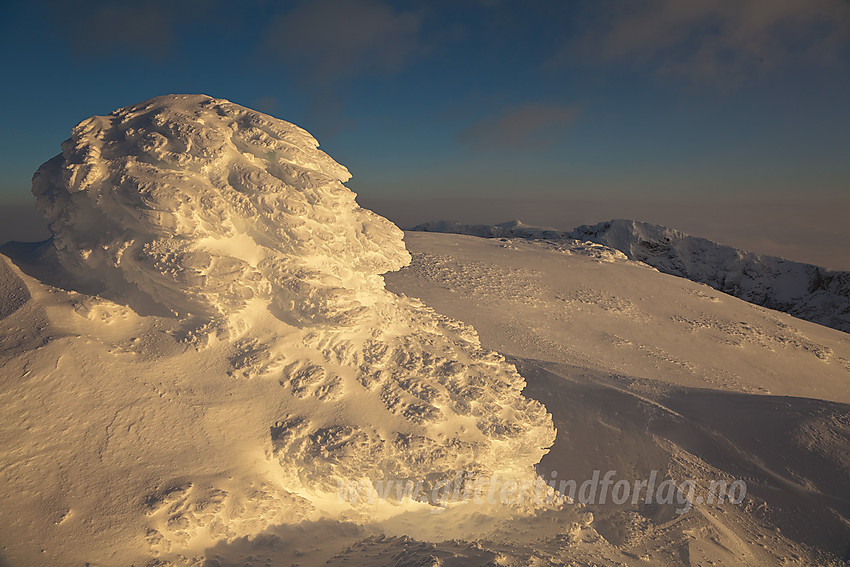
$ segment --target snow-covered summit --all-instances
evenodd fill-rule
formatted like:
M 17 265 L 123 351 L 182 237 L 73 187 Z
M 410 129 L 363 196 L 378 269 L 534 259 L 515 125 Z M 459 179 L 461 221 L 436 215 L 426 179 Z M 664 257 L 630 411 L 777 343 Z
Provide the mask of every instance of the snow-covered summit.
M 419 231 L 468 234 L 484 237 L 507 237 L 564 242 L 573 241 L 572 247 L 588 241 L 622 252 L 629 259 L 645 263 L 662 272 L 706 284 L 718 290 L 755 304 L 785 312 L 800 318 L 850 333 L 850 272 L 830 270 L 822 267 L 749 252 L 686 234 L 674 229 L 642 222 L 618 219 L 593 225 L 584 225 L 568 231 L 530 226 L 516 221 L 494 225 L 472 225 L 443 221 L 425 223 L 414 228 Z

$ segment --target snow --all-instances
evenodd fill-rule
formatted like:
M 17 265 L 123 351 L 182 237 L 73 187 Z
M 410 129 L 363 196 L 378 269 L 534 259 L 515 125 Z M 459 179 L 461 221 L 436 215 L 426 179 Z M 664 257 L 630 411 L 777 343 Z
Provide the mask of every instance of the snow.
M 817 266 L 739 250 L 701 238 L 690 236 L 674 229 L 630 220 L 613 220 L 591 226 L 585 225 L 566 231 L 529 226 L 517 221 L 493 225 L 468 225 L 446 221 L 436 221 L 417 226 L 414 230 L 474 235 L 484 237 L 514 237 L 558 241 L 574 241 L 596 243 L 622 252 L 630 259 L 643 262 L 663 272 L 706 284 L 716 289 L 755 304 L 786 312 L 803 319 L 850 333 L 850 272 L 831 270 Z
M 731 565 L 838 564 L 850 544 L 848 493 L 850 466 L 846 452 L 850 439 L 850 335 L 743 301 L 703 285 L 659 272 L 614 250 L 612 255 L 589 254 L 586 242 L 481 237 L 408 231 L 404 239 L 414 259 L 408 267 L 385 276 L 389 289 L 418 297 L 436 309 L 475 326 L 484 346 L 508 355 L 529 383 L 524 393 L 541 401 L 552 413 L 558 433 L 554 446 L 537 467 L 543 478 L 590 479 L 594 471 L 617 471 L 616 480 L 648 479 L 654 471 L 704 486 L 717 479 L 746 479 L 747 501 L 737 508 L 699 504 L 681 517 L 649 506 L 588 505 L 598 535 L 624 552 L 621 562 L 641 565 L 641 557 L 663 565 L 727 564 Z M 582 547 L 562 548 L 552 556 L 582 562 Z M 601 550 L 591 563 L 606 565 Z M 536 549 L 546 548 L 542 537 Z
M 296 126 L 218 98 L 171 94 L 84 121 L 32 180 L 38 207 L 50 222 L 53 239 L 39 243 L 9 243 L 0 249 L 0 565 L 525 565 L 838 564 L 850 544 L 847 446 L 850 441 L 850 340 L 846 333 L 748 303 L 704 285 L 662 273 L 683 267 L 693 279 L 716 268 L 759 271 L 760 292 L 779 293 L 772 261 L 754 260 L 741 269 L 722 248 L 635 224 L 582 230 L 583 240 L 516 222 L 484 227 L 431 226 L 444 232 L 470 232 L 493 238 L 408 232 L 360 206 L 345 183 L 350 173 L 319 149 L 317 140 Z M 600 471 L 615 471 L 623 479 L 693 480 L 702 490 L 713 480 L 746 481 L 749 492 L 739 506 L 693 501 L 680 514 L 675 504 L 538 501 L 443 501 L 435 490 L 447 479 L 488 479 L 519 496 L 566 479 L 581 481 Z M 340 498 L 340 488 L 356 483 L 376 492 L 389 481 L 422 482 L 421 498 Z M 793 267 L 783 297 L 797 298 L 800 273 Z
M 486 345 L 506 355 L 569 364 L 614 374 L 626 374 L 659 383 L 708 388 L 742 393 L 805 397 L 850 404 L 850 335 L 757 306 L 719 292 L 706 285 L 667 275 L 615 252 L 610 256 L 587 254 L 588 245 L 577 241 L 532 241 L 525 238 L 485 239 L 472 236 L 408 232 L 404 238 L 414 257 L 409 268 L 385 276 L 391 289 L 418 297 L 436 309 L 474 325 Z
M 34 175 L 33 190 L 55 236 L 46 245 L 6 247 L 15 264 L 4 261 L 2 342 L 5 426 L 1 437 L 5 511 L 32 511 L 16 520 L 6 514 L 3 543 L 14 562 L 97 563 L 190 557 L 216 542 L 259 533 L 270 525 L 349 515 L 393 517 L 408 511 L 394 504 L 378 511 L 337 509 L 338 483 L 352 479 L 409 478 L 435 482 L 462 469 L 534 483 L 535 465 L 555 439 L 551 418 L 540 403 L 521 396 L 524 380 L 501 355 L 481 348 L 473 328 L 435 313 L 418 301 L 386 292 L 381 274 L 409 262 L 400 229 L 359 205 L 343 183 L 350 174 L 320 150 L 314 138 L 298 127 L 223 100 L 197 95 L 164 96 L 81 122 L 59 154 Z M 438 505 L 423 500 L 416 510 Z M 71 533 L 81 542 L 69 548 Z
M 404 266 L 409 259 L 396 226 L 356 204 L 354 194 L 341 183 L 350 178 L 348 171 L 318 149 L 318 142 L 301 128 L 227 102 L 202 96 L 167 96 L 82 121 L 63 145 L 63 153 L 39 168 L 32 183 L 38 206 L 50 223 L 57 259 L 75 280 L 107 286 L 97 292 L 106 297 L 134 297 L 143 307 L 165 313 L 228 314 L 243 307 L 249 299 L 271 299 L 294 319 L 309 321 L 331 318 L 338 322 L 355 317 L 359 307 L 383 286 L 378 274 Z

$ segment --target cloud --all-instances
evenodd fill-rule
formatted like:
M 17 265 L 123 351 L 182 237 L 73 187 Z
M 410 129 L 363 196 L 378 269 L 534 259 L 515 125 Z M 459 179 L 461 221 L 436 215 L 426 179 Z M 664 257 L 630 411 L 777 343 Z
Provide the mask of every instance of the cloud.
M 130 52 L 152 60 L 162 60 L 173 51 L 177 38 L 176 28 L 180 23 L 199 20 L 209 15 L 214 8 L 213 3 L 200 0 L 150 0 L 144 3 L 119 1 L 93 0 L 82 0 L 78 2 L 68 2 L 57 0 L 45 0 L 44 4 L 52 18 L 54 25 L 67 39 L 73 51 L 78 55 L 101 55 L 121 51 Z
M 837 61 L 850 45 L 850 4 L 845 0 L 643 0 L 632 2 L 606 0 L 592 4 L 583 24 L 586 31 L 582 36 L 564 46 L 545 66 L 557 67 L 574 62 L 625 62 L 660 75 L 679 77 L 695 83 L 723 88 L 734 87 L 760 77 L 766 72 L 792 63 Z
M 266 51 L 294 66 L 311 81 L 326 84 L 333 83 L 363 74 L 392 74 L 402 69 L 405 64 L 421 52 L 420 35 L 423 17 L 419 11 L 398 11 L 389 4 L 378 0 L 352 0 L 344 2 L 329 0 L 302 0 L 289 11 L 274 18 L 265 34 Z
M 480 149 L 531 149 L 545 147 L 555 142 L 573 122 L 580 112 L 578 107 L 533 102 L 507 109 L 486 117 L 461 133 L 460 140 Z

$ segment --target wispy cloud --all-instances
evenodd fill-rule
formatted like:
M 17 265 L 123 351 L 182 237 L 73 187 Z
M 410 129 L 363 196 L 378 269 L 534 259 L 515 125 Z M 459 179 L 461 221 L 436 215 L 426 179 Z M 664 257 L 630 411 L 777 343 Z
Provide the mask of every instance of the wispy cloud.
M 59 0 L 43 0 L 56 28 L 67 38 L 73 52 L 78 55 L 101 55 L 124 51 L 157 61 L 171 55 L 177 42 L 176 27 L 181 23 L 201 20 L 215 11 L 215 0 L 208 2 L 201 0 L 151 0 L 145 3 L 101 0 L 81 0 L 77 2 L 67 2 Z
M 315 130 L 324 137 L 332 134 L 347 122 L 342 118 L 349 81 L 364 77 L 383 77 L 393 75 L 401 71 L 425 51 L 422 38 L 423 12 L 400 10 L 384 0 L 298 0 L 291 9 L 276 16 L 270 21 L 261 40 L 261 53 L 275 61 L 283 63 L 298 81 L 300 88 L 310 93 L 310 111 L 313 116 Z
M 533 102 L 506 109 L 484 118 L 461 133 L 460 140 L 478 149 L 529 149 L 545 147 L 557 141 L 580 113 L 578 106 L 568 106 Z
M 312 81 L 332 83 L 365 73 L 383 74 L 397 72 L 421 50 L 420 35 L 423 15 L 415 11 L 398 11 L 391 4 L 377 0 L 353 0 L 342 2 L 327 0 L 305 0 L 298 3 L 289 11 L 276 17 L 265 32 L 265 47 L 268 52 L 297 68 Z
M 585 34 L 571 41 L 546 64 L 550 68 L 572 63 L 626 62 L 660 75 L 680 77 L 695 83 L 723 88 L 734 87 L 760 77 L 767 71 L 795 62 L 826 62 L 837 59 L 850 47 L 850 4 L 845 0 L 643 0 L 631 2 L 606 0 L 595 2 L 586 14 Z

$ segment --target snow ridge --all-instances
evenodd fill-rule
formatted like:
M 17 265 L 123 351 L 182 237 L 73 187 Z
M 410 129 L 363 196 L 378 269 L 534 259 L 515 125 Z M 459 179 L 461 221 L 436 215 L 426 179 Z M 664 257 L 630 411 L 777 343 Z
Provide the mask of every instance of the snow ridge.
M 485 237 L 511 237 L 540 240 L 590 242 L 606 246 L 624 253 L 629 259 L 646 263 L 662 272 L 702 283 L 751 303 L 788 313 L 796 317 L 850 333 L 850 272 L 830 270 L 822 267 L 744 251 L 658 225 L 629 220 L 612 220 L 594 225 L 583 225 L 569 231 L 532 227 L 517 221 L 495 225 L 470 225 L 443 221 L 424 223 L 413 230 L 468 234 Z

